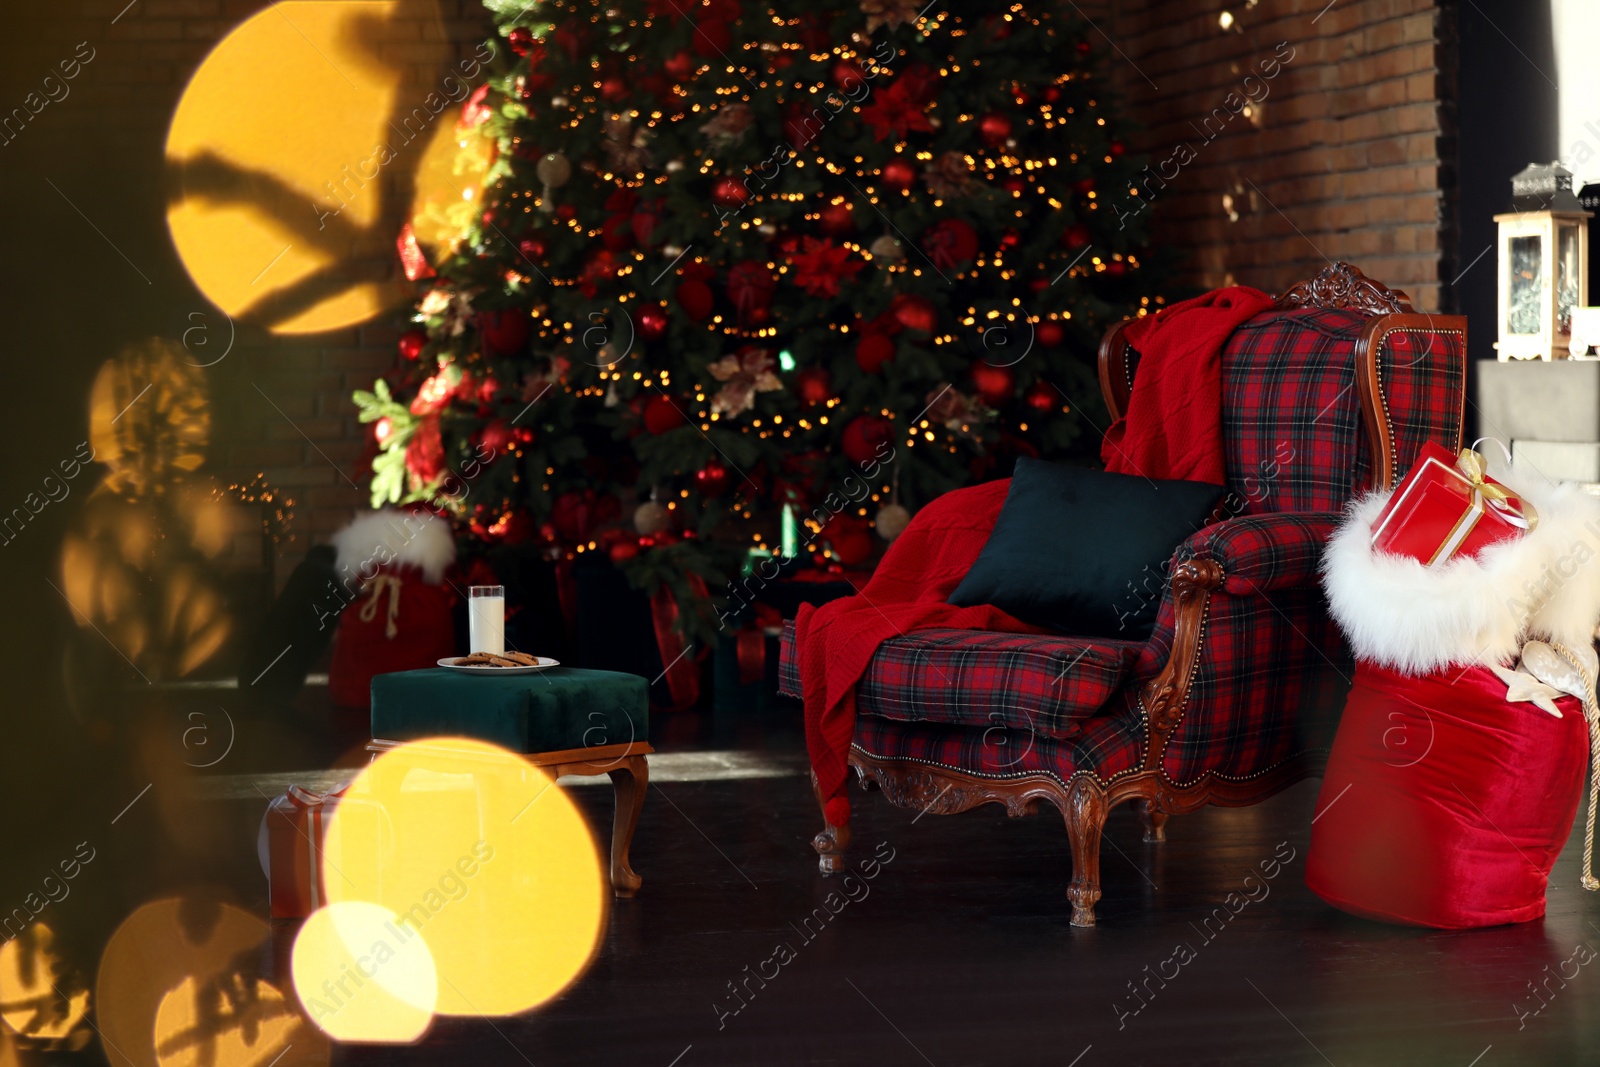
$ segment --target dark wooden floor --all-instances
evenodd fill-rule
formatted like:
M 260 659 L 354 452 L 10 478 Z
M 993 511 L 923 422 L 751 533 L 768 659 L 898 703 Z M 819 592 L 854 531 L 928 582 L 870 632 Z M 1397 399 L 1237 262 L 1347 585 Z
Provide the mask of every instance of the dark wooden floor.
M 686 1067 L 720 1064 L 1027 1065 L 1285 1065 L 1489 1067 L 1600 1062 L 1600 964 L 1565 963 L 1600 953 L 1600 897 L 1577 888 L 1582 825 L 1555 870 L 1545 920 L 1470 933 L 1443 933 L 1383 926 L 1342 915 L 1319 902 L 1301 880 L 1317 782 L 1306 782 L 1254 808 L 1207 810 L 1169 822 L 1167 844 L 1145 845 L 1132 809 L 1112 813 L 1102 861 L 1104 892 L 1097 929 L 1072 929 L 1064 893 L 1071 869 L 1064 825 L 1052 814 L 1011 821 L 995 807 L 948 817 L 894 809 L 878 794 L 855 791 L 855 861 L 893 855 L 826 924 L 803 925 L 840 881 L 820 878 L 808 841 L 820 824 L 806 779 L 797 705 L 755 715 L 684 714 L 652 723 L 658 751 L 731 750 L 777 763 L 784 776 L 737 780 L 653 780 L 632 854 L 644 891 L 612 908 L 602 946 L 586 973 L 559 997 L 528 1016 L 490 1020 L 439 1019 L 414 1047 L 339 1046 L 335 1064 Z M 85 835 L 99 854 L 50 916 L 86 974 L 115 926 L 141 903 L 173 895 L 218 894 L 264 916 L 267 904 L 254 841 L 264 803 L 250 776 L 363 763 L 364 717 L 302 699 L 295 709 L 233 710 L 224 758 L 202 771 L 188 705 L 122 709 L 122 734 L 65 752 L 86 762 L 68 768 L 34 832 L 19 839 L 12 900 Z M 606 787 L 570 790 L 605 841 L 612 803 Z M 296 927 L 278 923 L 273 936 L 280 961 Z M 1291 856 L 1274 879 L 1261 881 L 1262 863 Z M 1226 919 L 1230 892 L 1257 897 Z M 765 984 L 780 944 L 794 955 Z M 36 1062 L 91 1062 L 94 1046 L 77 1056 Z
M 1317 782 L 1306 782 L 1253 809 L 1212 809 L 1170 821 L 1165 845 L 1145 845 L 1131 808 L 1112 814 L 1103 863 L 1105 893 L 1096 930 L 1070 928 L 1064 891 L 1071 867 L 1063 825 L 1053 814 L 1011 821 L 998 809 L 920 818 L 856 791 L 856 860 L 893 855 L 816 936 L 796 929 L 838 882 L 819 877 L 808 842 L 819 821 L 803 777 L 652 784 L 633 854 L 646 885 L 638 900 L 617 903 L 600 952 L 585 975 L 559 998 L 531 1015 L 493 1021 L 439 1020 L 416 1047 L 342 1047 L 334 1062 L 353 1064 L 615 1064 L 693 1067 L 710 1064 L 985 1064 L 1096 1067 L 1103 1064 L 1432 1065 L 1574 1064 L 1600 1062 L 1600 967 L 1589 966 L 1540 1000 L 1531 991 L 1584 945 L 1600 951 L 1600 899 L 1577 888 L 1578 836 L 1556 868 L 1544 921 L 1467 933 L 1441 933 L 1383 926 L 1342 915 L 1316 900 L 1301 880 Z M 692 715 L 657 725 L 658 748 L 733 747 L 792 756 L 801 748 L 797 708 L 735 720 Z M 573 790 L 598 829 L 609 826 L 609 790 Z M 751 978 L 781 943 L 794 955 L 770 982 Z M 1247 892 L 1255 898 L 1225 922 L 1224 897 Z M 1289 856 L 1276 879 L 1260 879 L 1261 864 Z M 245 841 L 230 864 L 247 869 L 254 852 Z M 242 824 L 260 804 L 239 801 Z M 330 754 L 350 739 L 323 738 Z

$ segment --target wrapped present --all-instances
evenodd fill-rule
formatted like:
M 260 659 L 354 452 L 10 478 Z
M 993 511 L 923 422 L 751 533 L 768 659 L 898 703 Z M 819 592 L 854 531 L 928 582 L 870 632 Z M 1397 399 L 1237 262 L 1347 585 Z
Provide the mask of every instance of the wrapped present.
M 270 910 L 272 918 L 304 918 L 323 905 L 323 843 L 328 821 L 349 786 L 345 783 L 323 795 L 294 785 L 270 802 L 262 826 L 263 857 L 269 884 Z
M 1434 567 L 1460 555 L 1473 556 L 1491 544 L 1520 537 L 1536 525 L 1537 512 L 1504 486 L 1486 476 L 1482 456 L 1470 449 L 1463 449 L 1455 458 L 1435 443 L 1425 443 L 1416 463 L 1394 492 L 1372 527 L 1372 547 L 1378 551 L 1408 556 Z

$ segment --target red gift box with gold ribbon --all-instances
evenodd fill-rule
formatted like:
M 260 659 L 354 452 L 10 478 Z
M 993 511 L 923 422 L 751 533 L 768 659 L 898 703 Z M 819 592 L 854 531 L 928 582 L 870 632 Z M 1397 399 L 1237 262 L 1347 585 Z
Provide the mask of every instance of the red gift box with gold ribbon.
M 1535 509 L 1485 474 L 1482 456 L 1470 449 L 1462 449 L 1457 457 L 1433 442 L 1425 443 L 1417 460 L 1373 524 L 1372 548 L 1389 553 L 1408 556 L 1435 567 L 1459 556 L 1473 556 L 1491 544 L 1520 537 L 1537 524 Z

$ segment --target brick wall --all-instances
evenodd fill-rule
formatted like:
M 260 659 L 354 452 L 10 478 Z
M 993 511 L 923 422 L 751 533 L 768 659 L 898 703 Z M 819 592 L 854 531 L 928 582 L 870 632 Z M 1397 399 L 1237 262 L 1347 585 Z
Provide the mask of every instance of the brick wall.
M 1276 291 L 1313 274 L 1329 260 L 1349 260 L 1380 281 L 1406 290 L 1419 310 L 1447 310 L 1451 295 L 1441 290 L 1454 264 L 1454 143 L 1451 106 L 1452 24 L 1437 0 L 1335 0 L 1326 7 L 1295 0 L 1107 0 L 1093 18 L 1112 45 L 1113 76 L 1131 115 L 1145 127 L 1130 140 L 1157 167 L 1151 209 L 1162 244 L 1188 253 L 1180 280 L 1202 289 L 1237 282 Z
M 28 267 L 0 297 L 17 326 L 16 347 L 42 356 L 15 366 L 12 386 L 28 389 L 30 376 L 52 406 L 19 435 L 22 452 L 49 457 L 82 437 L 89 381 L 100 362 L 127 344 L 153 335 L 186 341 L 197 362 L 212 361 L 235 335 L 228 356 L 204 371 L 212 404 L 213 430 L 207 470 L 222 481 L 247 479 L 259 472 L 296 501 L 295 541 L 280 554 L 279 581 L 310 543 L 343 525 L 366 500 L 355 467 L 364 439 L 348 396 L 394 364 L 401 309 L 359 327 L 320 334 L 284 337 L 241 322 L 232 327 L 197 290 L 177 256 L 164 220 L 173 177 L 162 155 L 169 125 L 185 86 L 206 56 L 229 32 L 271 5 L 262 0 L 67 0 L 15 11 L 0 75 L 0 115 L 19 105 L 85 41 L 94 54 L 69 81 L 65 98 L 50 103 L 0 144 L 0 190 L 9 220 L 0 246 Z M 402 71 L 397 101 L 403 111 L 418 103 L 494 30 L 480 0 L 348 0 L 366 9 L 368 45 L 379 61 Z M 401 167 L 392 166 L 362 195 L 381 195 L 385 215 L 353 252 L 363 267 L 396 279 L 392 240 L 408 195 Z M 306 197 L 296 195 L 293 209 L 311 216 Z M 369 145 L 352 145 L 352 160 L 366 155 Z M 64 443 L 39 444 L 59 433 Z

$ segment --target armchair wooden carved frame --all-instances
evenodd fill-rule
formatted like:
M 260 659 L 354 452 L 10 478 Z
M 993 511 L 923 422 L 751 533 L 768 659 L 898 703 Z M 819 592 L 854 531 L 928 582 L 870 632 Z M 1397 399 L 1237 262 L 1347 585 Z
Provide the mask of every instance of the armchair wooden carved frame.
M 1030 773 L 1002 778 L 969 774 L 947 766 L 896 758 L 880 758 L 853 746 L 849 758 L 864 788 L 879 787 L 891 803 L 938 814 L 954 814 L 987 803 L 1002 804 L 1012 818 L 1036 812 L 1043 801 L 1053 805 L 1066 820 L 1074 873 L 1067 890 L 1074 926 L 1093 926 L 1100 889 L 1099 855 L 1102 833 L 1109 810 L 1126 801 L 1139 801 L 1147 843 L 1164 841 L 1168 816 L 1192 812 L 1205 805 L 1242 806 L 1257 803 L 1299 781 L 1322 773 L 1327 751 L 1306 751 L 1243 781 L 1208 773 L 1184 785 L 1171 780 L 1163 766 L 1164 752 L 1184 714 L 1205 634 L 1208 601 L 1225 580 L 1223 565 L 1212 559 L 1194 558 L 1175 565 L 1169 582 L 1177 620 L 1170 656 L 1157 675 L 1140 689 L 1138 704 L 1146 727 L 1140 768 L 1105 784 L 1093 771 L 1078 770 L 1065 782 L 1051 773 Z M 1466 322 L 1463 318 L 1415 313 L 1404 293 L 1387 288 L 1348 264 L 1337 263 L 1279 296 L 1275 308 L 1350 309 L 1369 316 L 1354 347 L 1355 381 L 1375 488 L 1389 488 L 1397 479 L 1395 437 L 1387 400 L 1380 352 L 1389 334 L 1411 330 L 1459 330 L 1464 355 Z M 1136 364 L 1123 335 L 1125 321 L 1108 329 L 1098 351 L 1099 382 L 1113 420 L 1126 410 Z M 823 874 L 842 872 L 850 828 L 829 825 L 812 840 Z

